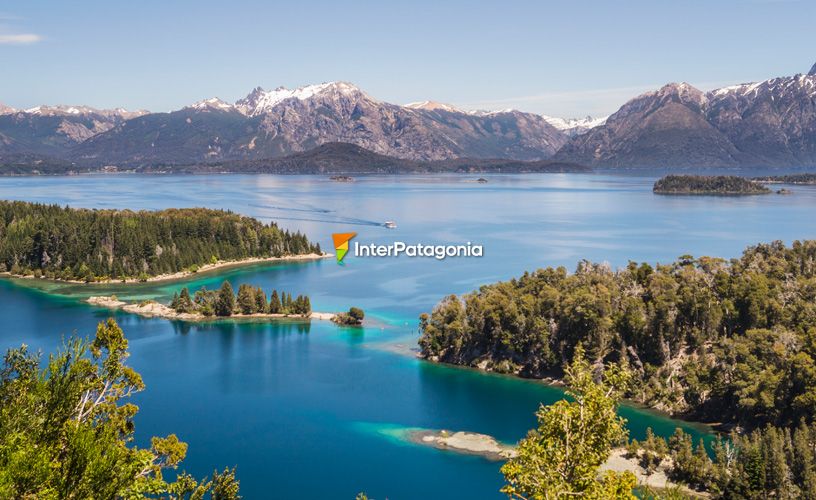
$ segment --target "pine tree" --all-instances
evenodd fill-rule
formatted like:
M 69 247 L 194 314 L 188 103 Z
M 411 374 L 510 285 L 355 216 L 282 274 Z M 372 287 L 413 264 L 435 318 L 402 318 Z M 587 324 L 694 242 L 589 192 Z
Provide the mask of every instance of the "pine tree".
M 256 312 L 256 306 L 254 290 L 248 284 L 240 284 L 238 291 L 237 302 L 238 308 L 242 314 L 250 315 Z
M 178 303 L 178 307 L 174 308 L 179 312 L 188 313 L 194 311 L 194 305 L 193 301 L 190 296 L 189 289 L 185 286 L 181 291 L 179 296 Z
M 232 286 L 228 281 L 224 281 L 219 289 L 218 296 L 215 303 L 215 314 L 222 317 L 231 316 L 235 307 L 235 298 Z
M 259 313 L 263 313 L 267 312 L 267 302 L 265 293 L 262 288 L 259 287 L 254 290 L 255 308 L 255 312 Z
M 280 300 L 278 294 L 277 290 L 273 290 L 270 299 L 268 311 L 272 314 L 279 314 L 282 309 L 282 305 Z

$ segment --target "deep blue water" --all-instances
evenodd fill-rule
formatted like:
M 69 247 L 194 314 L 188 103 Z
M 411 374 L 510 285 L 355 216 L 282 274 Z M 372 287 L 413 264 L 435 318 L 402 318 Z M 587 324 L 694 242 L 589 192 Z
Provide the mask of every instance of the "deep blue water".
M 278 222 L 283 227 L 300 230 L 331 250 L 331 232 L 357 231 L 359 241 L 385 243 L 397 240 L 435 244 L 479 243 L 485 248 L 481 259 L 365 259 L 349 256 L 344 267 L 332 261 L 253 266 L 195 278 L 185 283 L 80 288 L 75 286 L 48 287 L 50 293 L 0 279 L 0 348 L 25 344 L 51 351 L 71 332 L 88 336 L 109 311 L 86 306 L 77 297 L 114 291 L 123 299 L 166 298 L 183 286 L 217 287 L 223 279 L 308 294 L 316 311 L 336 311 L 355 305 L 364 308 L 372 321 L 365 329 L 342 329 L 323 322 L 274 324 L 223 322 L 195 325 L 117 314 L 132 346 L 131 364 L 143 375 L 148 389 L 135 398 L 141 409 L 137 419 L 138 441 L 144 445 L 150 436 L 174 432 L 191 445 L 183 468 L 201 477 L 216 468 L 237 465 L 244 497 L 352 498 L 361 490 L 376 498 L 500 498 L 501 477 L 496 463 L 415 446 L 394 439 L 389 429 L 411 427 L 484 432 L 513 443 L 535 424 L 534 409 L 561 397 L 560 391 L 535 382 L 426 363 L 411 356 L 417 338 L 416 317 L 448 293 L 459 293 L 545 265 L 566 265 L 571 271 L 582 257 L 622 267 L 629 259 L 666 262 L 684 254 L 736 257 L 748 244 L 778 239 L 789 241 L 816 237 L 812 216 L 816 200 L 816 188 L 794 187 L 792 196 L 722 197 L 662 197 L 651 194 L 652 176 L 551 175 L 491 176 L 488 184 L 475 184 L 465 177 L 363 177 L 352 183 L 335 183 L 320 177 L 274 176 L 97 176 L 0 179 L 0 198 L 108 208 L 220 207 Z M 626 406 L 632 436 L 642 438 L 648 425 L 666 436 L 682 423 Z M 370 224 L 395 219 L 397 230 Z

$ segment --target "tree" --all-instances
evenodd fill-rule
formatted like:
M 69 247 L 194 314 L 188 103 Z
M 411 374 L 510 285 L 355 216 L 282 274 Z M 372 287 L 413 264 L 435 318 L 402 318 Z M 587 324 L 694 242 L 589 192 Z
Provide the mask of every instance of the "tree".
M 361 308 L 355 307 L 350 307 L 348 314 L 350 318 L 354 320 L 357 324 L 362 323 L 365 316 L 364 312 Z
M 242 314 L 253 314 L 256 310 L 255 293 L 253 288 L 246 284 L 239 285 L 237 300 L 237 304 L 239 309 Z
M 0 377 L 0 498 L 124 498 L 161 497 L 170 499 L 201 498 L 206 494 L 225 500 L 238 499 L 238 484 L 233 471 L 219 475 L 217 480 L 199 482 L 184 472 L 178 474 L 175 482 L 167 482 L 162 475 L 162 470 L 178 468 L 187 453 L 187 446 L 174 435 L 153 438 L 149 450 L 133 447 L 134 418 L 139 408 L 123 400 L 145 388 L 140 375 L 125 364 L 128 354 L 128 342 L 113 318 L 99 324 L 93 342 L 73 338 L 40 369 L 42 357 L 29 352 L 26 346 L 6 352 Z
M 636 484 L 635 476 L 629 472 L 618 474 L 608 470 L 599 481 L 598 477 L 599 467 L 608 457 L 613 446 L 623 441 L 626 437 L 625 420 L 615 413 L 630 375 L 615 365 L 605 369 L 599 382 L 594 381 L 591 366 L 585 358 L 583 346 L 578 343 L 572 364 L 565 369 L 568 388 L 567 395 L 574 401 L 563 400 L 549 406 L 542 406 L 537 413 L 539 426 L 519 442 L 517 456 L 509 460 L 501 469 L 507 483 L 501 490 L 511 498 L 528 499 L 552 499 L 576 496 L 593 499 L 619 498 L 634 499 L 632 490 Z
M 266 296 L 262 288 L 256 288 L 254 293 L 255 305 L 255 312 L 259 313 L 263 313 L 267 312 L 267 307 L 268 307 L 267 303 Z
M 177 309 L 176 307 L 177 312 L 188 313 L 194 311 L 194 305 L 187 287 L 184 287 L 181 291 L 179 297 L 178 296 Z
M 224 281 L 219 290 L 214 309 L 216 316 L 226 317 L 231 316 L 235 308 L 235 298 L 232 286 L 228 281 Z
M 282 307 L 281 302 L 279 298 L 277 290 L 273 290 L 271 295 L 268 309 L 269 313 L 274 314 L 280 314 Z

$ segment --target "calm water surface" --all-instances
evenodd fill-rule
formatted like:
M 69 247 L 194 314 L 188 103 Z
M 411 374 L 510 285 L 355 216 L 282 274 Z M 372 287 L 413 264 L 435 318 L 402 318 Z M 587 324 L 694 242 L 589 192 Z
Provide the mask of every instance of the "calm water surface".
M 149 436 L 175 432 L 191 445 L 184 468 L 199 476 L 236 464 L 245 498 L 351 498 L 362 489 L 377 498 L 501 498 L 499 464 L 407 444 L 394 436 L 409 427 L 479 431 L 513 443 L 535 424 L 534 409 L 561 397 L 560 391 L 538 383 L 421 362 L 409 354 L 416 344 L 416 317 L 446 294 L 466 292 L 484 284 L 543 266 L 563 265 L 572 270 L 581 258 L 623 266 L 629 260 L 667 262 L 685 253 L 733 257 L 755 242 L 816 238 L 816 188 L 792 187 L 792 196 L 722 197 L 660 197 L 650 193 L 654 177 L 559 174 L 555 175 L 491 176 L 487 185 L 462 176 L 363 177 L 352 183 L 335 183 L 317 176 L 97 176 L 0 179 L 0 197 L 88 207 L 152 209 L 199 206 L 226 208 L 301 231 L 330 250 L 332 232 L 356 231 L 360 242 L 390 243 L 397 240 L 427 244 L 459 244 L 469 241 L 485 248 L 481 259 L 348 258 L 345 267 L 328 260 L 308 263 L 259 265 L 200 276 L 183 283 L 85 287 L 40 284 L 35 288 L 0 279 L 0 348 L 26 344 L 50 351 L 68 334 L 88 335 L 109 312 L 82 304 L 80 297 L 109 292 L 130 300 L 149 298 L 166 299 L 182 287 L 217 287 L 225 279 L 311 295 L 314 310 L 335 311 L 354 305 L 364 308 L 373 321 L 365 329 L 341 329 L 325 322 L 276 324 L 223 322 L 194 325 L 116 314 L 132 344 L 131 364 L 142 374 L 149 389 L 135 397 L 141 408 L 137 423 L 139 443 L 146 444 Z M 700 436 L 705 430 L 625 406 L 632 436 L 641 438 L 648 426 L 668 436 L 678 424 Z M 397 230 L 374 225 L 395 219 Z

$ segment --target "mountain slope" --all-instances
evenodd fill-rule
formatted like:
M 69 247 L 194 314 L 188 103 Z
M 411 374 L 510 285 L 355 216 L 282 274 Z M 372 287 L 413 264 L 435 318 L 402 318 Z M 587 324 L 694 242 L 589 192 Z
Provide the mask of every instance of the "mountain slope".
M 504 172 L 508 173 L 527 172 L 589 172 L 589 168 L 574 164 L 547 160 L 527 161 L 507 159 L 468 159 L 464 158 L 432 161 L 421 161 L 404 159 L 387 156 L 367 150 L 354 144 L 335 142 L 323 144 L 309 151 L 296 153 L 278 158 L 251 160 L 239 160 L 170 167 L 145 167 L 137 170 L 148 172 L 157 170 L 187 173 L 224 172 L 295 174 L 396 174 L 453 172 L 463 173 Z
M 131 164 L 158 162 L 174 163 L 278 157 L 310 149 L 327 142 L 348 142 L 381 154 L 415 160 L 437 160 L 461 157 L 543 159 L 552 156 L 566 141 L 566 136 L 537 115 L 518 112 L 496 113 L 477 115 L 435 107 L 410 108 L 377 101 L 353 85 L 341 81 L 288 90 L 284 88 L 268 91 L 258 88 L 233 105 L 214 99 L 199 102 L 180 111 L 142 116 L 93 137 L 76 148 L 71 157 L 77 161 Z
M 57 106 L 53 107 L 41 106 L 22 111 L 0 105 L 0 154 L 11 153 L 42 154 L 58 156 L 65 156 L 70 149 L 91 137 L 109 130 L 128 119 L 139 115 L 144 112 L 130 112 L 122 109 L 112 110 L 102 110 L 81 106 Z
M 763 82 L 731 86 L 705 93 L 687 84 L 669 84 L 657 91 L 647 93 L 632 99 L 607 119 L 606 123 L 570 140 L 556 155 L 556 159 L 603 167 L 691 167 L 816 166 L 816 74 L 771 79 Z

